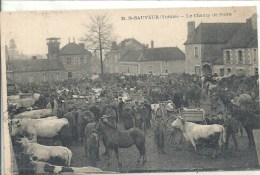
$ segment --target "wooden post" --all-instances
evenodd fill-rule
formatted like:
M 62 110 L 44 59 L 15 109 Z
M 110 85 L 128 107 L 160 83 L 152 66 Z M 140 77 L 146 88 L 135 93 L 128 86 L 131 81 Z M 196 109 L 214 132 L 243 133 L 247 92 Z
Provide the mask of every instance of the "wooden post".
M 253 133 L 255 144 L 256 149 L 257 153 L 259 167 L 260 165 L 260 129 L 255 129 L 254 128 Z

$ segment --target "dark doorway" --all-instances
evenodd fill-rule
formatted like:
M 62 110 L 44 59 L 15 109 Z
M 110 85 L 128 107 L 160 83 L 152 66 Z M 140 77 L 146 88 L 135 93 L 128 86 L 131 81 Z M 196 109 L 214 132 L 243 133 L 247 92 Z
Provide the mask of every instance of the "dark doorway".
M 203 75 L 207 76 L 211 76 L 212 74 L 212 69 L 210 65 L 208 64 L 204 64 L 202 68 Z
M 68 72 L 68 79 L 72 79 L 72 72 Z

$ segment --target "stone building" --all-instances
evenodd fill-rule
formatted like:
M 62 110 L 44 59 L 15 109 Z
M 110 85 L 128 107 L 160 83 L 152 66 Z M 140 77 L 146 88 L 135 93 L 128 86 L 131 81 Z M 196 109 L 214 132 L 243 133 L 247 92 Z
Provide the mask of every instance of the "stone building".
M 48 51 L 47 55 L 47 59 L 37 59 L 37 57 L 33 57 L 32 59 L 22 60 L 7 60 L 7 65 L 8 69 L 7 73 L 7 77 L 11 79 L 16 83 L 31 82 L 37 83 L 45 81 L 51 81 L 68 79 L 79 78 L 83 78 L 91 74 L 91 66 L 92 54 L 86 50 L 83 43 L 78 44 L 74 41 L 70 42 L 60 49 L 60 38 L 56 38 L 47 38 Z
M 187 26 L 188 32 L 187 41 L 184 43 L 185 47 L 185 72 L 190 74 L 205 75 L 211 75 L 215 73 L 221 76 L 231 74 L 243 74 L 243 72 L 247 72 L 246 75 L 254 75 L 253 69 L 254 69 L 256 73 L 259 69 L 256 69 L 257 61 L 249 61 L 248 57 L 249 58 L 257 57 L 257 42 L 256 15 L 254 15 L 244 23 L 201 23 L 195 28 L 195 21 L 188 22 Z M 239 62 L 236 61 L 238 56 L 241 61 Z M 232 63 L 230 62 L 229 57 L 232 59 Z M 255 68 L 252 69 L 253 64 Z
M 184 54 L 179 48 L 175 47 L 163 47 L 161 48 L 147 48 L 143 49 L 131 50 L 127 51 L 121 58 L 119 61 L 120 69 L 119 68 L 120 73 L 131 74 L 136 74 L 134 75 L 143 74 L 156 74 L 160 75 L 172 73 L 184 73 L 185 71 L 185 56 Z

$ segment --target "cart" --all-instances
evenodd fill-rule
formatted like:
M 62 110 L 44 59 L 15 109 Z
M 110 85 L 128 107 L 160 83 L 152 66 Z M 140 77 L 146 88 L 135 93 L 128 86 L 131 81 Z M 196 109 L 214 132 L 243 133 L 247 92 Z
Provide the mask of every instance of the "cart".
M 204 109 L 200 108 L 194 109 L 184 108 L 178 109 L 178 112 L 175 113 L 169 117 L 168 118 L 165 123 L 165 128 L 166 138 L 170 145 L 179 145 L 182 141 L 183 136 L 181 130 L 171 127 L 171 125 L 176 118 L 179 117 L 183 117 L 187 121 L 196 123 L 201 124 L 206 124 L 205 117 L 205 113 Z

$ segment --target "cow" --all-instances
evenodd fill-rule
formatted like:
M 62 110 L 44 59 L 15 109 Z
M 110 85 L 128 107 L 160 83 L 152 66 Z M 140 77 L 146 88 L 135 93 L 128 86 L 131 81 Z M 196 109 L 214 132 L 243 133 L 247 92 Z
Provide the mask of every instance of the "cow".
M 64 146 L 67 139 L 67 132 L 68 132 L 67 128 L 69 124 L 67 119 L 43 118 L 45 119 L 12 119 L 11 122 L 12 125 L 11 130 L 11 136 L 15 136 L 17 134 L 23 135 L 26 134 L 30 137 L 32 138 L 32 142 L 37 143 L 37 137 L 52 138 L 56 136 L 61 136 L 61 139 Z
M 217 151 L 219 150 L 218 156 L 219 155 L 221 154 L 222 146 L 225 143 L 225 139 L 226 135 L 224 127 L 221 125 L 216 124 L 212 125 L 204 125 L 196 124 L 191 122 L 187 122 L 184 118 L 180 117 L 176 117 L 178 118 L 170 125 L 173 127 L 181 130 L 186 140 L 191 142 L 194 148 L 196 154 L 196 141 L 200 140 L 198 139 L 203 139 L 210 140 L 214 147 L 214 152 L 212 156 L 212 158 L 216 157 Z
M 59 146 L 47 146 L 36 143 L 32 143 L 28 140 L 29 139 L 24 137 L 19 141 L 15 141 L 21 144 L 21 146 L 25 153 L 31 156 L 36 156 L 39 161 L 50 162 L 52 163 L 52 160 L 60 160 L 62 161 L 58 163 L 56 162 L 53 162 L 57 164 L 55 165 L 59 165 L 70 166 L 71 164 L 72 152 L 67 147 Z
M 42 109 L 38 110 L 26 111 L 19 114 L 13 116 L 14 118 L 27 119 L 37 119 L 42 118 L 53 115 L 53 111 L 50 109 Z

